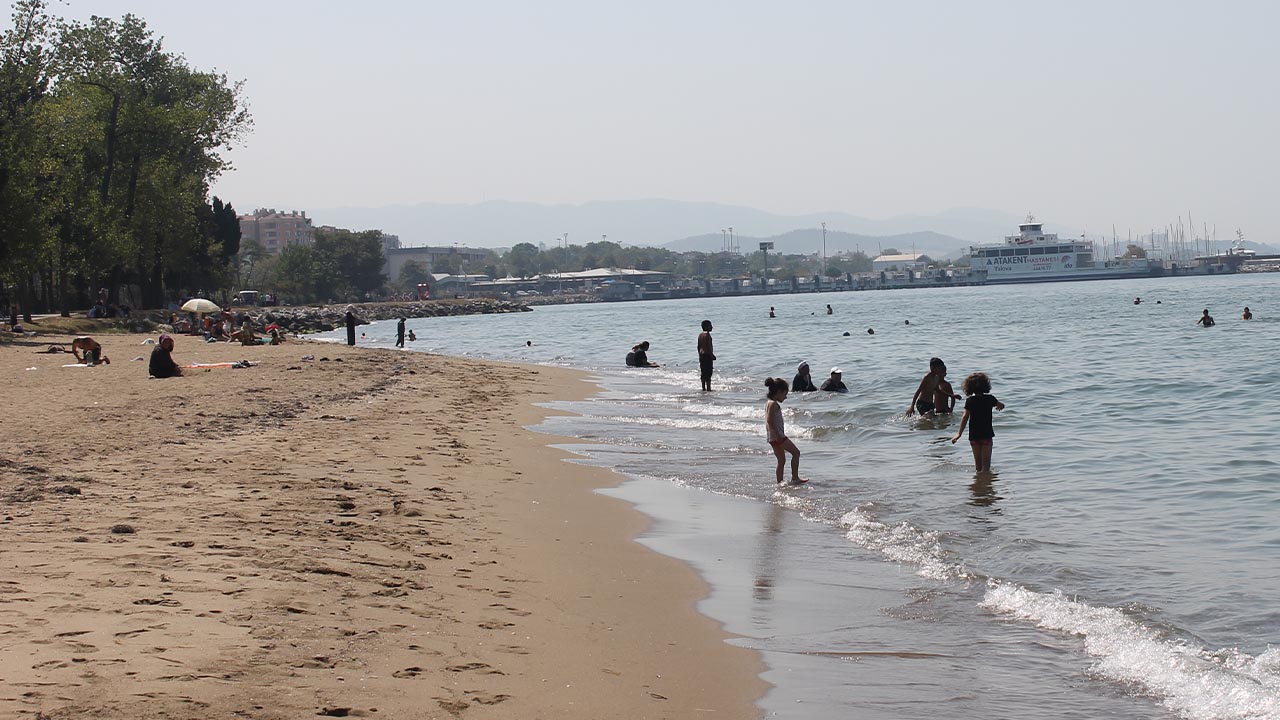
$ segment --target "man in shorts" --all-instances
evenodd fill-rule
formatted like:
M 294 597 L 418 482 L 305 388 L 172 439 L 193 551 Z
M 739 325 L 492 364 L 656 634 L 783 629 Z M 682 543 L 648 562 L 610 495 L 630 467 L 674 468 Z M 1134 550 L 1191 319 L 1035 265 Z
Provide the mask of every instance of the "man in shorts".
M 702 391 L 711 391 L 711 379 L 713 371 L 713 364 L 716 358 L 713 351 L 713 344 L 711 334 L 713 327 L 709 320 L 702 320 L 701 327 L 703 332 L 699 334 L 697 344 L 701 378 Z

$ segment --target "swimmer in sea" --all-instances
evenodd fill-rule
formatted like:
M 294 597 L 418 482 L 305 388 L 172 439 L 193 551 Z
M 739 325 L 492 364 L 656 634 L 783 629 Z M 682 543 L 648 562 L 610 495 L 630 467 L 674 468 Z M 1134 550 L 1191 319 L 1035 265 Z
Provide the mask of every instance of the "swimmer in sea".
M 1196 325 L 1201 325 L 1206 328 L 1213 327 L 1216 323 L 1214 319 L 1210 315 L 1207 307 L 1203 312 L 1202 316 L 1196 321 Z
M 1250 320 L 1253 318 L 1253 314 L 1248 306 L 1245 306 L 1242 315 L 1242 320 Z

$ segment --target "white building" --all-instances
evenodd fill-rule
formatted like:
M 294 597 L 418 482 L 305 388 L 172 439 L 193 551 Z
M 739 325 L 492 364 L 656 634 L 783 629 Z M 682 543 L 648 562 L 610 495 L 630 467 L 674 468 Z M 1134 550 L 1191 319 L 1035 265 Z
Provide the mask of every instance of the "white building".
M 910 270 L 920 271 L 925 269 L 925 263 L 920 260 L 925 255 L 912 253 L 907 254 L 880 255 L 872 261 L 872 268 L 874 272 L 897 270 L 901 271 Z

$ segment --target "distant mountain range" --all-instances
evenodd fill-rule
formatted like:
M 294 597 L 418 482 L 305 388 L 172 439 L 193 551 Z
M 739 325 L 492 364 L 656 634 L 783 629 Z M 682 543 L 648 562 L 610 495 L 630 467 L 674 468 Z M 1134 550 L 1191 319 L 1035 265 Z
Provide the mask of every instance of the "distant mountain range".
M 809 253 L 821 251 L 821 223 L 827 223 L 827 254 L 860 249 L 872 256 L 882 247 L 921 252 L 936 258 L 955 258 L 970 245 L 997 242 L 1015 231 L 1023 216 L 989 209 L 959 208 L 932 214 L 911 214 L 873 220 L 841 212 L 794 215 L 779 214 L 748 207 L 714 203 L 647 199 L 593 202 L 574 205 L 552 205 L 497 200 L 473 204 L 423 204 L 365 208 L 308 209 L 316 224 L 358 229 L 379 229 L 399 236 L 403 246 L 441 245 L 504 248 L 523 242 L 552 247 L 567 233 L 569 243 L 580 245 L 605 238 L 622 244 L 664 246 L 674 250 L 719 251 L 723 242 L 722 232 L 732 227 L 742 252 L 756 251 L 759 241 L 774 241 L 777 253 Z M 1080 236 L 1079 229 L 1049 219 L 1045 228 L 1064 238 Z M 1273 246 L 1245 243 L 1259 252 L 1279 253 Z M 1230 242 L 1218 242 L 1216 249 L 1229 248 Z
M 894 237 L 920 233 L 917 248 L 948 247 L 995 241 L 1014 230 L 1020 218 L 1006 213 L 976 209 L 956 209 L 932 215 L 905 215 L 882 220 L 870 219 L 839 212 L 792 215 L 777 214 L 753 208 L 712 203 L 651 199 L 645 200 L 594 202 L 577 205 L 555 205 L 502 201 L 461 205 L 428 203 L 370 208 L 307 209 L 317 224 L 360 229 L 378 229 L 400 236 L 403 246 L 462 244 L 475 247 L 509 247 L 522 241 L 552 246 L 567 233 L 571 244 L 582 244 L 602 239 L 632 245 L 666 245 L 675 249 L 720 249 L 720 231 L 732 227 L 744 251 L 748 250 L 746 238 L 803 243 L 809 252 L 821 247 L 820 223 L 827 222 L 829 253 L 834 240 L 843 249 L 875 247 L 876 241 L 888 238 L 903 246 L 911 241 Z M 804 252 L 803 247 L 778 247 L 783 252 Z
M 903 253 L 918 252 L 935 258 L 956 257 L 966 252 L 971 243 L 958 238 L 930 231 L 926 231 L 877 236 L 831 231 L 826 232 L 826 252 L 830 257 L 842 252 L 861 251 L 872 257 L 887 249 L 895 249 Z M 744 253 L 757 251 L 761 241 L 774 242 L 773 252 L 788 254 L 807 254 L 823 252 L 823 238 L 821 229 L 803 228 L 780 234 L 760 237 L 754 236 L 736 236 L 736 242 Z M 693 236 L 663 244 L 663 247 L 676 251 L 692 251 L 714 252 L 722 249 L 723 237 L 720 233 Z

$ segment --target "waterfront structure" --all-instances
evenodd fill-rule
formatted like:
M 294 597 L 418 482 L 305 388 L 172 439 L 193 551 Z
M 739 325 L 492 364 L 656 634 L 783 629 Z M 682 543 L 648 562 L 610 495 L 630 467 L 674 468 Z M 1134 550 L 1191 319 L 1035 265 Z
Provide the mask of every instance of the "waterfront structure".
M 904 254 L 881 254 L 872 261 L 872 269 L 876 272 L 895 270 L 900 271 L 922 271 L 925 267 L 924 254 L 908 253 Z
M 311 245 L 314 240 L 314 225 L 304 211 L 279 212 L 274 209 L 257 209 L 251 214 L 238 216 L 242 237 L 242 245 L 255 240 L 270 254 L 278 254 L 289 245 Z
M 383 272 L 390 282 L 395 282 L 405 264 L 411 261 L 420 263 L 433 273 L 454 272 L 462 275 L 465 271 L 479 269 L 479 264 L 488 259 L 488 250 L 457 246 L 439 246 L 401 247 L 399 237 L 391 236 L 395 242 L 387 242 L 384 235 L 384 263 Z
M 1057 234 L 1043 232 L 1043 224 L 1029 216 L 1019 227 L 1019 234 L 1006 236 L 1004 243 L 973 246 L 969 249 L 973 269 L 986 271 L 987 283 L 1019 283 L 1148 277 L 1162 273 L 1163 267 L 1145 257 L 1119 257 L 1108 260 L 1095 258 L 1095 244 L 1085 239 L 1059 239 Z

